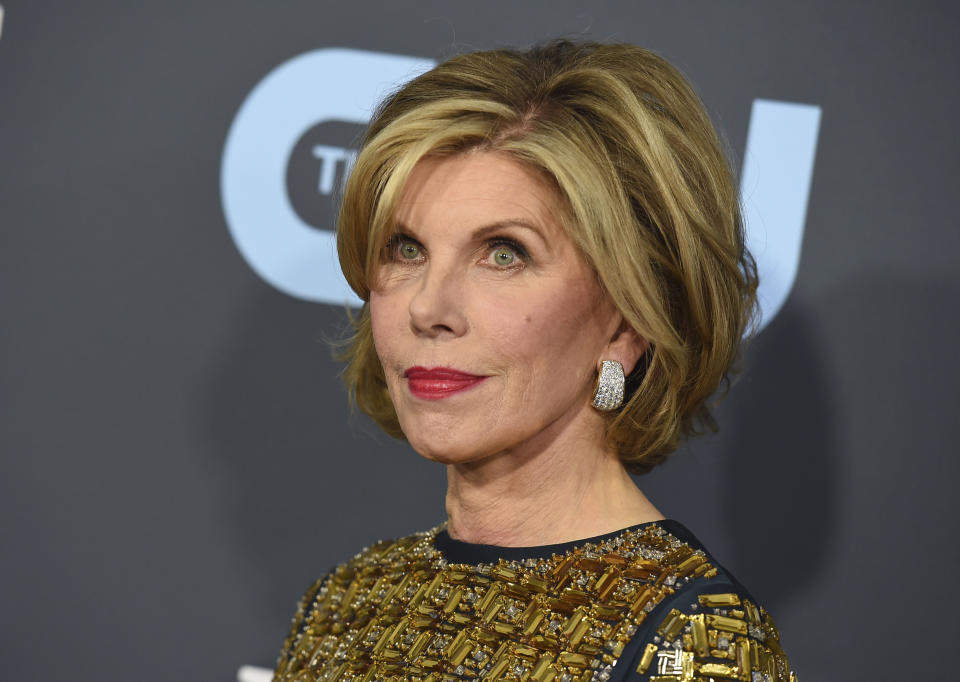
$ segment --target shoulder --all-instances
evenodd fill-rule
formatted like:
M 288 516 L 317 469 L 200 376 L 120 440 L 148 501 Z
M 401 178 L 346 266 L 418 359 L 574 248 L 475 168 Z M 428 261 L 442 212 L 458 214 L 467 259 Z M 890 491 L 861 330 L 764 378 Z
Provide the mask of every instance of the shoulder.
M 658 603 L 641 625 L 620 662 L 627 668 L 621 679 L 632 682 L 666 682 L 695 679 L 734 679 L 755 682 L 797 682 L 780 644 L 780 636 L 770 616 L 731 574 L 709 557 L 710 571 L 677 585 L 676 591 Z M 682 537 L 686 544 L 702 549 L 702 545 L 682 525 L 667 526 L 673 535 Z
M 362 549 L 351 558 L 337 565 L 310 585 L 298 601 L 277 665 L 279 671 L 286 662 L 296 658 L 311 641 L 311 624 L 322 622 L 339 610 L 342 604 L 352 599 L 351 585 L 355 585 L 357 577 L 377 570 L 388 562 L 396 565 L 398 557 L 410 558 L 425 557 L 429 554 L 435 529 L 431 529 L 397 539 L 382 540 Z

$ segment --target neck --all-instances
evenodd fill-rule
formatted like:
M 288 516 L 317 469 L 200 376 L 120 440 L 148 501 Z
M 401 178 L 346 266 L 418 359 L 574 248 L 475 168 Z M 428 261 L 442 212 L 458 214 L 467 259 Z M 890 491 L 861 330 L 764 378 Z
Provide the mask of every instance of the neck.
M 447 464 L 448 486 L 446 500 L 448 531 L 453 538 L 468 542 L 513 547 L 561 543 L 599 535 L 634 525 L 664 518 L 637 487 L 613 452 L 582 441 L 566 444 L 555 442 L 533 454 L 516 452 L 505 453 L 476 462 Z

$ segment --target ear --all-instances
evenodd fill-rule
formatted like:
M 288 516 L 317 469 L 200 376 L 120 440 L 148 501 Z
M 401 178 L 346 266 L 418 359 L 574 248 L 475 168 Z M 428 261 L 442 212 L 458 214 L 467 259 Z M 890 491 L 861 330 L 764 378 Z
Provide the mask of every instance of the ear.
M 600 360 L 617 360 L 623 367 L 625 375 L 629 376 L 649 346 L 648 340 L 638 334 L 626 321 L 621 318 L 620 324 L 605 349 L 602 357 L 598 358 L 598 367 Z

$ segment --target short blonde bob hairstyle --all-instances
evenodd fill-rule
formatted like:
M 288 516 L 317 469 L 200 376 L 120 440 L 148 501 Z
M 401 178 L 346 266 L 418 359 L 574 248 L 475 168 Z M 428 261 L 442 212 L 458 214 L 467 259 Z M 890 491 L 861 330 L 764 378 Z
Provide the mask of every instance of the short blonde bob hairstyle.
M 738 193 L 724 149 L 702 103 L 682 74 L 657 54 L 632 45 L 557 41 L 524 51 L 500 49 L 456 56 L 404 85 L 381 104 L 368 129 L 343 194 L 338 226 L 338 257 L 349 285 L 366 302 L 383 247 L 394 231 L 394 209 L 412 168 L 425 156 L 452 155 L 475 149 L 504 152 L 550 179 L 565 207 L 564 226 L 628 324 L 650 343 L 646 353 L 628 379 L 626 402 L 610 416 L 606 437 L 629 471 L 643 474 L 666 459 L 683 437 L 715 427 L 706 401 L 727 378 L 755 309 L 756 267 L 745 247 Z M 368 304 L 354 320 L 354 333 L 346 349 L 344 379 L 357 405 L 393 437 L 403 437 L 372 337 Z

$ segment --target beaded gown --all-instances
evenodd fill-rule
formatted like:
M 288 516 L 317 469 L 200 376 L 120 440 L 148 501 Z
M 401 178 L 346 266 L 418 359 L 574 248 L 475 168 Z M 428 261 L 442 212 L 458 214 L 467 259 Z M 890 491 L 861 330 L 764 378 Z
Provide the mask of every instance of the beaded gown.
M 739 582 L 716 562 L 689 530 L 676 521 L 663 520 L 584 540 L 540 547 L 509 548 L 472 544 L 452 539 L 443 526 L 395 541 L 384 541 L 364 550 L 315 583 L 302 598 L 276 668 L 274 682 L 409 680 L 456 682 L 463 680 L 508 680 L 524 682 L 663 682 L 696 681 L 796 682 L 771 619 Z

